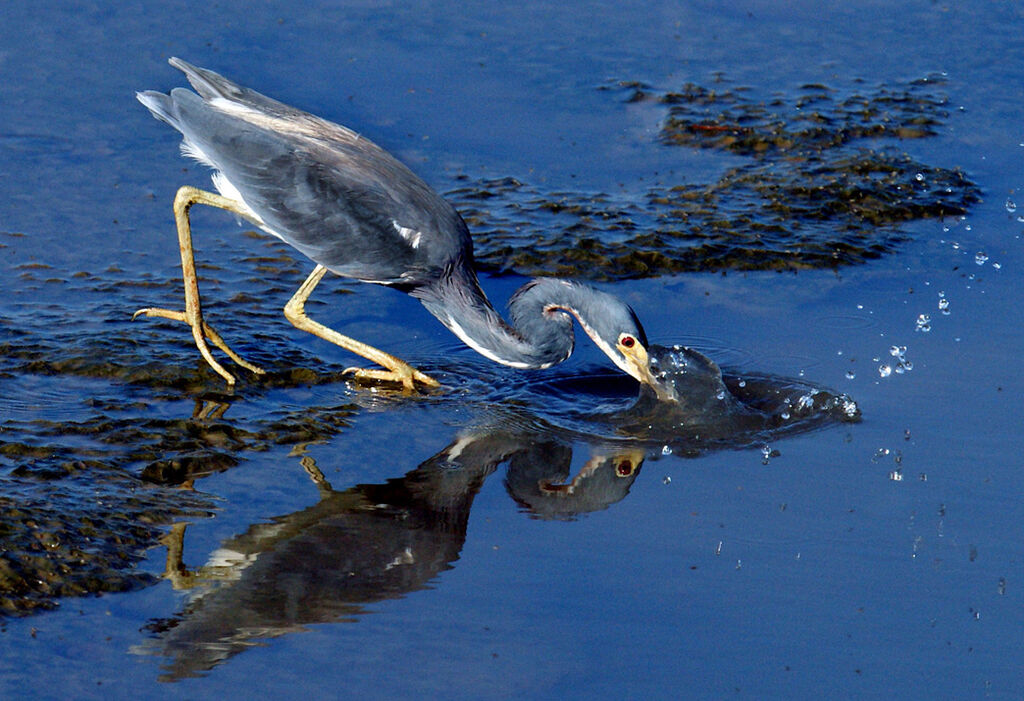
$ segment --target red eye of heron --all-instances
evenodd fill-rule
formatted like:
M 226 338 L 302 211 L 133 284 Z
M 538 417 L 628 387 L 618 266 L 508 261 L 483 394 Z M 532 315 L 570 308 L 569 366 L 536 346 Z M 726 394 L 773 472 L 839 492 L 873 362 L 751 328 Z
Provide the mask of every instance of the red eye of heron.
M 627 335 L 622 337 L 620 341 L 621 345 L 627 348 L 631 348 L 635 345 L 636 341 L 632 336 Z

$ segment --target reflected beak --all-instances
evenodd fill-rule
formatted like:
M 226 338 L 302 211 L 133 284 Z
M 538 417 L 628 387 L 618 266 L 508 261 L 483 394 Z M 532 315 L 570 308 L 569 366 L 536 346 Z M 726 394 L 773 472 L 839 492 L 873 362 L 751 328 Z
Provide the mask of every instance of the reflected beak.
M 638 343 L 632 347 L 628 347 L 618 344 L 618 349 L 626 361 L 624 369 L 629 374 L 652 390 L 660 401 L 678 401 L 673 389 L 653 374 L 650 368 L 650 359 L 646 349 Z

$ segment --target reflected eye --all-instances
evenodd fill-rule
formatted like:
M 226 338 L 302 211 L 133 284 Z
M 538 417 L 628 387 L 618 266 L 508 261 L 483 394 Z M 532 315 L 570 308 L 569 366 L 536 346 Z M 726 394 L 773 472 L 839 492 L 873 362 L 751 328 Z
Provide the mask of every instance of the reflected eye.
M 636 344 L 636 340 L 634 337 L 627 335 L 623 335 L 620 339 L 620 344 L 624 347 L 628 348 L 632 348 Z
M 616 472 L 617 476 L 622 477 L 630 476 L 633 471 L 633 465 L 631 461 L 627 460 L 622 460 L 616 467 Z

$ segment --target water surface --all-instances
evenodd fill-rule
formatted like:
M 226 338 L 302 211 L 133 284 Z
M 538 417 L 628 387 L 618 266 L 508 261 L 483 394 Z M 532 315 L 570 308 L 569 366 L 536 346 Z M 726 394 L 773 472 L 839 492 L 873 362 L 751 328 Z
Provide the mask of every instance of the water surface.
M 0 624 L 0 684 L 5 696 L 100 698 L 318 694 L 569 697 L 666 695 L 779 697 L 862 696 L 1015 698 L 1021 696 L 1021 504 L 1017 306 L 1022 282 L 1022 74 L 1021 9 L 1012 3 L 797 3 L 620 3 L 402 6 L 228 2 L 200 9 L 179 4 L 109 10 L 65 2 L 7 8 L 1 35 L 0 281 L 6 294 L 0 315 L 0 466 L 4 581 L 30 584 L 4 595 L 10 610 Z M 178 304 L 180 282 L 169 202 L 179 184 L 207 185 L 205 170 L 178 157 L 175 136 L 134 102 L 133 91 L 182 85 L 169 57 L 174 54 L 365 133 L 469 209 L 492 252 L 482 284 L 499 305 L 532 273 L 562 259 L 500 257 L 500 235 L 557 243 L 578 232 L 599 246 L 646 245 L 643 233 L 679 230 L 651 194 L 711 187 L 753 161 L 734 150 L 665 143 L 673 105 L 661 98 L 695 86 L 729 86 L 749 110 L 778 100 L 792 120 L 807 86 L 825 86 L 835 100 L 928 81 L 928 136 L 903 134 L 864 144 L 931 173 L 960 173 L 978 192 L 963 211 L 856 225 L 866 251 L 832 265 L 739 265 L 720 255 L 711 266 L 590 268 L 601 285 L 634 306 L 653 342 L 693 346 L 737 377 L 786 378 L 852 395 L 863 420 L 712 443 L 629 436 L 603 417 L 633 408 L 636 388 L 581 336 L 572 360 L 548 372 L 524 373 L 495 366 L 461 345 L 414 301 L 388 290 L 338 281 L 322 284 L 308 310 L 318 320 L 407 358 L 442 379 L 449 392 L 420 400 L 354 389 L 341 374 L 353 359 L 290 326 L 279 311 L 312 265 L 216 211 L 195 214 L 204 299 L 211 319 L 233 345 L 272 372 L 266 382 L 243 381 L 232 396 L 200 360 L 184 327 L 129 318 L 139 306 Z M 696 232 L 719 212 L 734 230 L 745 226 L 734 192 L 724 190 Z M 839 216 L 814 225 L 825 241 L 851 222 Z M 488 200 L 465 195 L 511 179 Z M 773 222 L 806 232 L 788 212 Z M 638 84 L 652 99 L 628 98 Z

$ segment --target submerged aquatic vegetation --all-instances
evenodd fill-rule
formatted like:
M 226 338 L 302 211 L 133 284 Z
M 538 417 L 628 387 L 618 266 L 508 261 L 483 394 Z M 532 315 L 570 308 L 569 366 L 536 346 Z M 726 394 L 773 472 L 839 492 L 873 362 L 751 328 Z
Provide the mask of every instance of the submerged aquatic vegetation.
M 606 280 L 650 277 L 686 271 L 820 268 L 856 264 L 892 252 L 907 235 L 903 225 L 914 220 L 964 215 L 979 199 L 980 191 L 962 170 L 924 163 L 903 151 L 906 141 L 936 136 L 949 118 L 948 99 L 935 91 L 941 81 L 930 78 L 905 85 L 841 91 L 818 85 L 805 86 L 791 94 L 758 99 L 751 90 L 720 84 L 715 89 L 690 84 L 675 92 L 658 92 L 636 82 L 604 87 L 625 94 L 624 102 L 646 102 L 666 112 L 658 139 L 664 148 L 685 147 L 719 151 L 746 161 L 725 169 L 716 182 L 656 187 L 633 196 L 578 192 L 548 192 L 510 177 L 473 182 L 465 178 L 448 194 L 473 228 L 480 265 L 493 271 L 561 275 Z
M 206 517 L 214 513 L 215 503 L 209 496 L 179 486 L 239 464 L 247 453 L 266 450 L 275 445 L 296 445 L 323 440 L 344 429 L 355 408 L 350 405 L 312 407 L 266 415 L 251 423 L 222 419 L 231 398 L 200 391 L 208 383 L 195 364 L 184 363 L 174 352 L 159 352 L 144 359 L 126 335 L 83 336 L 72 333 L 47 338 L 12 338 L 0 344 L 0 377 L 14 382 L 25 397 L 9 397 L 6 407 L 10 412 L 25 403 L 25 410 L 5 418 L 0 430 L 0 615 L 21 615 L 55 607 L 64 598 L 135 589 L 153 584 L 159 578 L 137 568 L 173 522 Z M 272 374 L 266 387 L 337 380 L 341 369 L 312 378 L 307 370 Z M 198 397 L 191 417 L 153 415 L 154 402 L 181 402 L 182 394 Z

